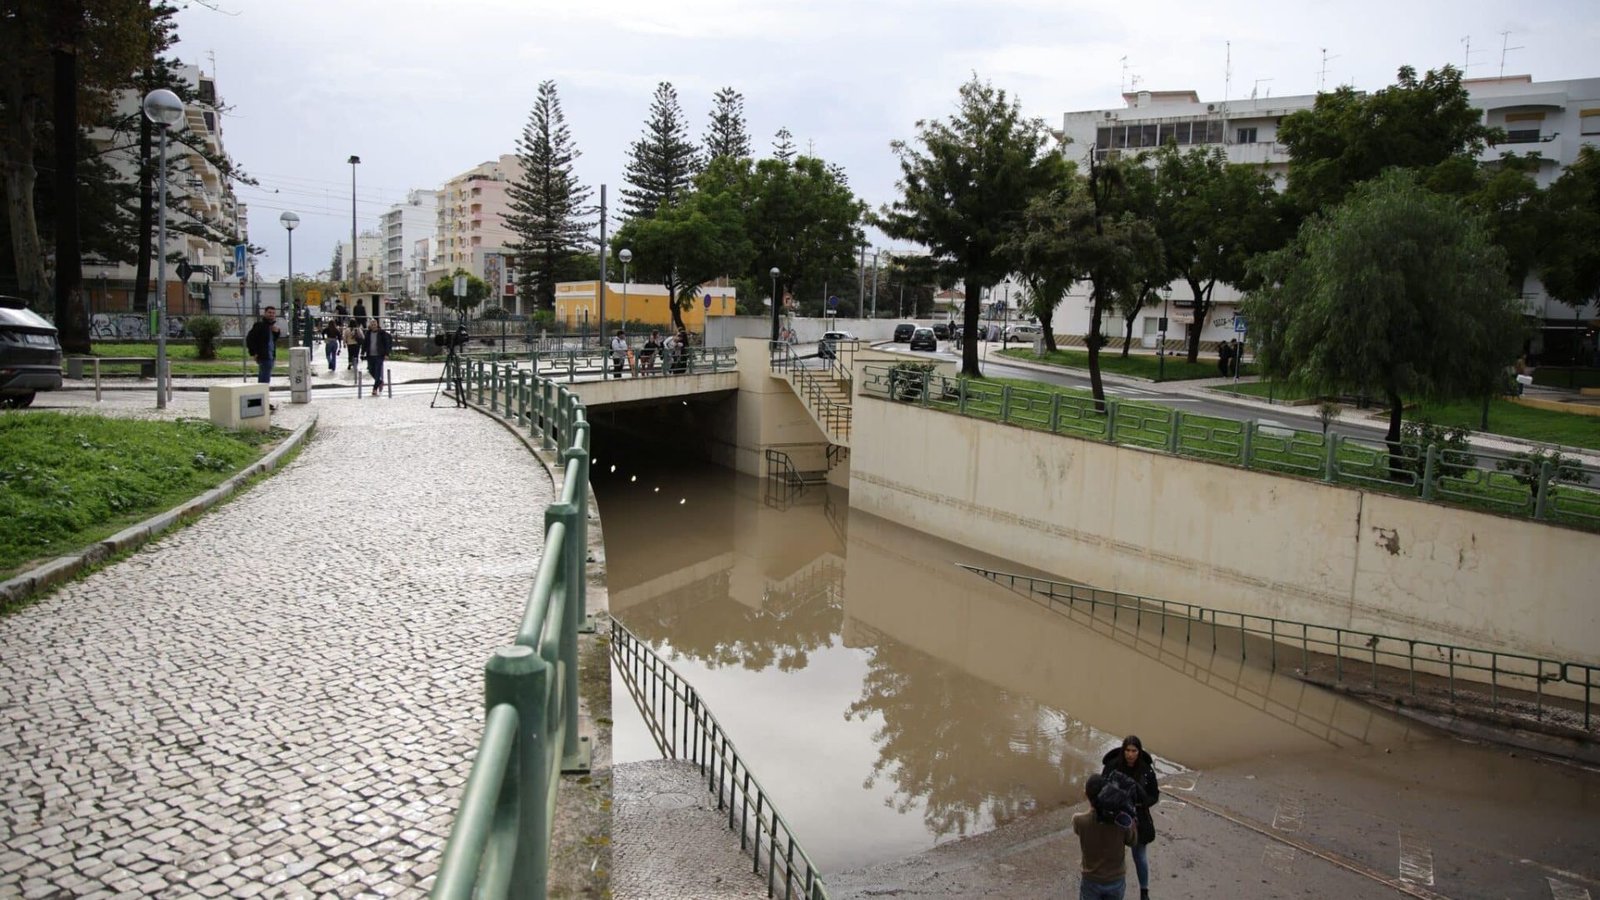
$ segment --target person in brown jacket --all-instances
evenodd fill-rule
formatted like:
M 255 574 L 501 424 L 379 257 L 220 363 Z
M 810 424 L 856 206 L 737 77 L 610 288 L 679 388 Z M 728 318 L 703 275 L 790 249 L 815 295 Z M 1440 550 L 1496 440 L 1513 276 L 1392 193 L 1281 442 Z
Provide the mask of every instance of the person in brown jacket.
M 1079 900 L 1122 900 L 1125 890 L 1126 848 L 1136 842 L 1135 819 L 1128 812 L 1107 808 L 1101 794 L 1108 780 L 1105 775 L 1093 775 L 1087 781 L 1085 791 L 1091 809 L 1073 816 L 1072 827 L 1080 842 L 1082 856 Z

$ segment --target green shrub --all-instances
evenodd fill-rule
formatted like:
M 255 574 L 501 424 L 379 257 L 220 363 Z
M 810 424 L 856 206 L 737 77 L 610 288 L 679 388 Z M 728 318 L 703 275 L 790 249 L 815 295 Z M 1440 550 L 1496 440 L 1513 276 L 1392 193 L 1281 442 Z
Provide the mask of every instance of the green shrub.
M 1496 471 L 1509 473 L 1521 484 L 1533 492 L 1537 492 L 1537 483 L 1544 464 L 1550 462 L 1553 481 L 1581 485 L 1588 484 L 1591 479 L 1583 470 L 1581 460 L 1562 456 L 1558 450 L 1541 448 L 1525 453 L 1517 453 L 1513 459 L 1501 460 L 1496 463 Z
M 222 334 L 223 324 L 220 318 L 210 315 L 199 315 L 188 318 L 185 327 L 189 334 L 195 339 L 198 360 L 216 360 L 216 339 Z
M 908 362 L 900 362 L 892 365 L 889 372 L 890 394 L 892 399 L 907 401 L 920 400 L 924 388 L 928 383 L 937 367 L 936 363 Z
M 1435 477 L 1460 477 L 1476 466 L 1477 458 L 1471 452 L 1467 437 L 1469 432 L 1464 427 L 1439 425 L 1426 418 L 1402 423 L 1400 469 L 1414 473 L 1419 481 L 1424 474 L 1427 446 L 1436 446 L 1439 451 L 1435 469 Z

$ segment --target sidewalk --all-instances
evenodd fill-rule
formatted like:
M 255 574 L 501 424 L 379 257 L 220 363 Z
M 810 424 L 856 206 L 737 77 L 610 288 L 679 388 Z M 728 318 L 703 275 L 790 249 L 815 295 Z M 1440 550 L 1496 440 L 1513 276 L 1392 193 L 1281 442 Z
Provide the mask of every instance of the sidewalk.
M 1269 402 L 1260 398 L 1216 390 L 1236 383 L 1235 379 L 1226 377 L 1160 382 L 1120 374 L 1101 372 L 1104 383 L 1144 389 L 1158 389 L 1197 398 L 1271 413 L 1274 419 L 1297 418 L 1312 424 L 1320 432 L 1321 422 L 1315 405 L 1293 405 Z M 1514 437 L 1473 431 L 1469 439 L 1473 446 L 1487 451 L 1511 454 L 1555 446 Z M 1362 410 L 1346 405 L 1341 407 L 1340 421 L 1365 423 L 1380 429 L 1387 427 L 1387 409 Z M 1041 372 L 1070 374 L 1087 376 L 1087 370 L 1046 364 L 1002 356 L 995 358 L 1007 365 Z M 1525 397 L 1559 397 L 1568 402 L 1600 406 L 1600 397 L 1579 397 L 1576 393 L 1544 388 L 1528 388 Z M 1600 451 L 1560 446 L 1563 455 L 1579 457 L 1585 465 L 1600 466 Z M 980 360 L 988 361 L 991 345 L 986 342 L 979 345 Z M 1259 379 L 1254 376 L 1237 378 L 1237 383 L 1253 383 Z M 1242 414 L 1239 418 L 1263 418 Z

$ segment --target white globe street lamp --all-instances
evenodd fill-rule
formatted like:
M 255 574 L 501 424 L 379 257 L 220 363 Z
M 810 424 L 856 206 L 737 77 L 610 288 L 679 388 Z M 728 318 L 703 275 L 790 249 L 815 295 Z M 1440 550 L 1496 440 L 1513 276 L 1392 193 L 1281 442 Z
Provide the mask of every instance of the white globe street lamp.
M 622 301 L 622 323 L 625 334 L 627 327 L 626 305 L 628 284 L 627 271 L 628 266 L 633 256 L 630 249 L 624 248 L 618 252 L 618 257 L 622 265 L 623 272 L 622 277 L 623 284 Z
M 288 233 L 288 265 L 289 271 L 288 280 L 291 321 L 291 329 L 296 317 L 300 311 L 294 286 L 292 233 L 300 221 L 298 215 L 290 211 L 285 211 L 280 215 L 279 220 Z M 305 310 L 305 346 L 309 349 L 312 344 L 312 337 L 309 310 Z
M 779 268 L 775 266 L 768 271 L 772 281 L 772 312 L 771 341 L 775 344 L 780 338 L 780 306 L 781 302 L 778 293 L 777 279 L 781 273 Z
M 158 286 L 156 302 L 157 356 L 156 365 L 157 409 L 165 409 L 167 404 L 168 382 L 165 338 L 166 328 L 165 314 L 167 285 L 166 280 L 166 151 L 168 130 L 179 123 L 184 115 L 184 104 L 171 90 L 157 89 L 147 93 L 142 102 L 143 115 L 159 130 L 159 157 L 158 178 L 159 190 L 158 213 Z

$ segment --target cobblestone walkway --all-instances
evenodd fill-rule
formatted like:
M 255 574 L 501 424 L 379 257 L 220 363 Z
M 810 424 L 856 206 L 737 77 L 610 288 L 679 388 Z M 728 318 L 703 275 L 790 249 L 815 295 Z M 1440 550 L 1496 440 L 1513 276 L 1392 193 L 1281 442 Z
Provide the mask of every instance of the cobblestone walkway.
M 429 409 L 427 393 L 391 399 L 317 401 L 317 435 L 289 467 L 182 530 L 0 622 L 0 896 L 420 896 L 430 884 L 481 729 L 481 671 L 490 648 L 510 638 L 536 565 L 550 481 L 536 460 L 495 422 L 470 410 Z M 180 395 L 175 412 L 204 416 L 205 397 Z M 290 427 L 306 408 L 283 406 Z

